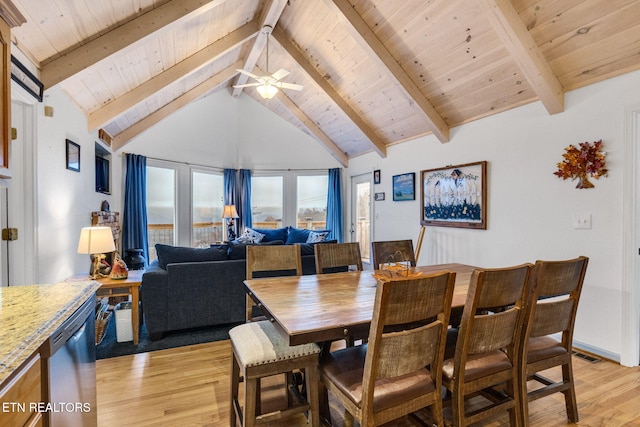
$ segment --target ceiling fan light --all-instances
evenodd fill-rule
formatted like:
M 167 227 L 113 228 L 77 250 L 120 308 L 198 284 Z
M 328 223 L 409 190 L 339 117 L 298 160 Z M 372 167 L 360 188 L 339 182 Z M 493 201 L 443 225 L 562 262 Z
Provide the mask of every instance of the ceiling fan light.
M 262 84 L 264 85 L 256 86 L 257 90 L 264 100 L 265 99 L 270 99 L 274 97 L 277 93 L 278 92 L 278 88 L 270 84 Z

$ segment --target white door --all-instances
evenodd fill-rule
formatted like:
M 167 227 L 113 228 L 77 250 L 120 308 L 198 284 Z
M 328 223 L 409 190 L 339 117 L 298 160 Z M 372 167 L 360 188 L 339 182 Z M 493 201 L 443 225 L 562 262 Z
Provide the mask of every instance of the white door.
M 7 286 L 32 284 L 36 282 L 35 271 L 36 263 L 35 248 L 35 192 L 34 161 L 35 105 L 17 101 L 13 101 L 11 114 L 12 126 L 17 134 L 17 138 L 11 141 L 9 151 L 9 164 L 12 177 L 0 185 L 0 228 L 4 229 L 9 228 L 17 229 L 17 240 L 6 241 L 2 240 L 0 247 L 1 272 L 0 276 L 1 286 Z
M 371 208 L 372 194 L 372 182 L 371 173 L 364 174 L 352 177 L 351 188 L 351 214 L 349 232 L 350 230 L 350 242 L 359 242 L 364 269 L 371 269 L 371 246 L 372 224 L 371 220 L 372 216 Z

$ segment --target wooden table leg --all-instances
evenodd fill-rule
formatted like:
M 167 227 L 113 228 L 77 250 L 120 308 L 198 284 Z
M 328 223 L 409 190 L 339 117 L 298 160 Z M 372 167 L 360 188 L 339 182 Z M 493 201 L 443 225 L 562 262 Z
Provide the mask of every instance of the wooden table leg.
M 139 340 L 139 295 L 138 291 L 140 286 L 136 285 L 131 287 L 130 292 L 132 296 L 132 320 L 133 344 L 138 346 Z

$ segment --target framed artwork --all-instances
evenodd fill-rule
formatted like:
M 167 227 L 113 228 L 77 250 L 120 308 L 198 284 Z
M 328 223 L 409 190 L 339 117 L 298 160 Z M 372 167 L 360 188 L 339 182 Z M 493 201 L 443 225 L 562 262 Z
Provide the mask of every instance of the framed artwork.
M 428 226 L 437 226 L 482 229 L 487 229 L 487 220 L 486 161 L 478 162 L 421 171 L 421 224 Z
M 377 201 L 381 201 L 385 200 L 385 193 L 383 192 L 379 192 L 374 194 L 374 200 Z
M 407 173 L 393 176 L 392 180 L 393 186 L 393 201 L 402 201 L 415 200 L 415 172 L 410 172 L 412 173 Z
M 374 184 L 380 184 L 381 182 L 381 171 L 379 170 L 374 170 L 373 175 L 374 180 Z
M 80 145 L 75 143 L 68 139 L 66 139 L 66 168 L 76 172 L 80 172 Z

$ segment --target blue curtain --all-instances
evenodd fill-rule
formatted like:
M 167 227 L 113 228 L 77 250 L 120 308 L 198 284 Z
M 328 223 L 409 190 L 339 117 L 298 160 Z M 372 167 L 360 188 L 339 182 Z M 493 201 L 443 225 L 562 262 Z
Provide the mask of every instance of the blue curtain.
M 343 224 L 341 180 L 341 169 L 339 168 L 328 169 L 328 188 L 327 211 L 327 215 L 326 219 L 327 229 L 331 230 L 328 238 L 332 240 L 334 239 L 339 242 L 343 242 Z
M 251 198 L 251 171 L 246 169 L 240 169 L 239 176 L 238 200 L 237 209 L 239 217 L 239 230 L 243 230 L 246 227 L 252 227 Z
M 224 173 L 223 177 L 224 183 L 224 205 L 236 205 L 236 169 L 224 169 Z
M 145 260 L 145 266 L 148 265 L 149 251 L 148 247 L 147 224 L 146 187 L 146 157 L 140 155 L 126 154 L 126 174 L 124 204 L 122 238 L 122 249 L 142 249 Z

